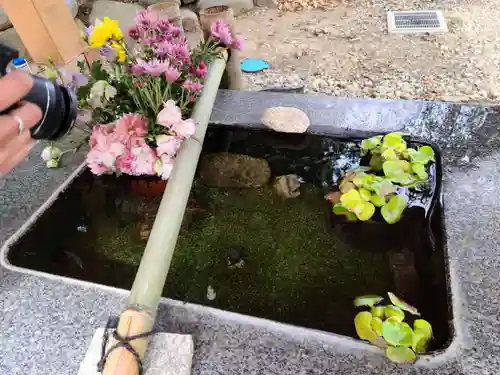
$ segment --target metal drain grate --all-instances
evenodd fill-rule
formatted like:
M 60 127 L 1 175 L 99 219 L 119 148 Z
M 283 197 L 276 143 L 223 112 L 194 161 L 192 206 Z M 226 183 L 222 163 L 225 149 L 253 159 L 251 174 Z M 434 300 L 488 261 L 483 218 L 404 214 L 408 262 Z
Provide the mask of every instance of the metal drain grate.
M 445 20 L 441 11 L 433 11 L 391 11 L 387 12 L 388 29 L 389 33 L 418 33 L 447 32 L 448 30 Z

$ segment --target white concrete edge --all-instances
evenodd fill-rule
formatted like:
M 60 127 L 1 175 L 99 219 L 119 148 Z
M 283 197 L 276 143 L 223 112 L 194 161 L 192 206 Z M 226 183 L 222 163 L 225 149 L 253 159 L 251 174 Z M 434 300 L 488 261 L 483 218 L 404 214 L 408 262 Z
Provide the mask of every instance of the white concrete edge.
M 321 341 L 327 344 L 358 351 L 384 355 L 382 350 L 364 341 L 337 334 L 278 322 L 267 319 L 241 314 L 206 306 L 165 298 L 160 299 L 164 305 L 178 306 L 192 310 L 199 313 L 211 315 L 221 319 L 241 324 L 254 326 L 271 331 L 292 336 L 295 340 L 299 337 Z M 56 200 L 59 196 L 82 172 L 86 167 L 86 163 L 82 163 L 76 169 L 54 192 L 4 244 L 0 250 L 0 266 L 11 271 L 52 280 L 113 293 L 120 295 L 127 296 L 131 291 L 123 289 L 47 273 L 16 266 L 10 263 L 7 256 L 11 245 L 20 239 L 36 221 Z M 456 268 L 453 261 L 448 258 L 448 269 L 450 280 L 451 297 L 453 312 L 453 326 L 455 334 L 449 346 L 441 352 L 435 354 L 421 355 L 413 366 L 418 367 L 436 367 L 447 361 L 457 358 L 465 336 L 462 323 L 465 312 L 459 298 L 461 294 L 458 278 L 454 271 Z

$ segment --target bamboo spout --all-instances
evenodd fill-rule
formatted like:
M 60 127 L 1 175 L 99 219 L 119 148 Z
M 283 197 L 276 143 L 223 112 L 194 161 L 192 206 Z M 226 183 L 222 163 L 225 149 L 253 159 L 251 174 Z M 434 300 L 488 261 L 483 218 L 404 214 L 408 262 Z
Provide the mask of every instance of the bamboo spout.
M 117 330 L 120 336 L 127 337 L 148 332 L 153 328 L 157 309 L 159 304 L 185 211 L 203 142 L 221 78 L 226 66 L 227 53 L 225 51 L 223 58 L 218 58 L 210 65 L 203 91 L 194 108 L 192 116 L 197 125 L 196 133 L 193 137 L 185 141 L 177 156 L 175 165 L 163 196 L 159 209 L 128 299 L 128 309 L 121 314 Z M 134 356 L 124 348 L 118 348 L 112 352 L 107 359 L 103 373 L 105 375 L 139 375 L 138 367 Z M 130 343 L 143 360 L 148 344 L 148 338 L 140 338 Z

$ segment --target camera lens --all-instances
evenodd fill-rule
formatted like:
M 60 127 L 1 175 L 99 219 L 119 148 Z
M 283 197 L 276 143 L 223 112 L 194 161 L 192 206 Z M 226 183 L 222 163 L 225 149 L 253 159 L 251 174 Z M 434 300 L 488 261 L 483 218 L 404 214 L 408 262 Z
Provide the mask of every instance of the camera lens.
M 77 115 L 77 100 L 73 93 L 63 86 L 56 85 L 51 81 L 41 77 L 33 76 L 33 86 L 29 93 L 23 99 L 36 105 L 41 109 L 43 116 L 41 121 L 31 129 L 32 138 L 36 139 L 55 140 L 67 134 L 72 128 L 75 123 Z

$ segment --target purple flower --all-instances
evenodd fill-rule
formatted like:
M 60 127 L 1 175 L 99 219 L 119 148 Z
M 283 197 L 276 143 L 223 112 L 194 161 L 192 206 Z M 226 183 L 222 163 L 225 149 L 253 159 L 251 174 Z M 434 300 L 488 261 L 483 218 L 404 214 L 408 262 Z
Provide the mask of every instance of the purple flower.
M 230 30 L 226 23 L 222 20 L 219 19 L 212 23 L 211 28 L 211 34 L 214 39 L 220 43 L 225 46 L 229 46 L 233 43 L 233 38 Z
M 189 92 L 196 92 L 200 91 L 203 87 L 203 84 L 187 79 L 182 85 L 183 88 Z
M 166 68 L 164 72 L 166 81 L 170 83 L 173 83 L 178 80 L 181 74 L 181 72 L 177 69 L 169 64 L 168 68 Z
M 106 61 L 110 62 L 114 62 L 116 59 L 116 53 L 115 49 L 114 49 L 108 45 L 101 48 L 100 49 L 100 54 Z
M 90 36 L 93 32 L 94 27 L 95 26 L 91 25 L 90 26 L 85 28 L 86 39 L 88 40 L 90 37 Z
M 179 70 L 174 67 L 167 61 L 159 60 L 160 59 L 155 59 L 147 62 L 142 60 L 138 60 L 136 64 L 133 64 L 130 68 L 133 74 L 138 75 L 142 75 L 146 74 L 154 76 L 160 76 L 165 73 L 165 78 L 168 82 L 173 83 L 180 77 L 181 73 Z
M 162 34 L 166 34 L 170 33 L 170 29 L 172 26 L 170 22 L 168 20 L 164 19 L 159 19 L 161 20 L 158 20 L 155 26 L 156 31 Z
M 64 81 L 64 86 L 76 94 L 77 90 L 79 87 L 87 85 L 89 80 L 88 76 L 85 75 L 80 73 L 74 73 L 62 72 L 62 76 Z
M 138 13 L 135 20 L 137 29 L 140 31 L 147 31 L 151 29 L 152 25 L 156 22 L 156 18 L 153 14 L 153 13 L 148 10 L 143 10 Z

